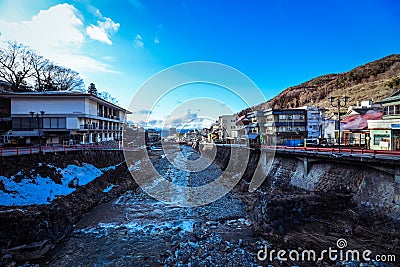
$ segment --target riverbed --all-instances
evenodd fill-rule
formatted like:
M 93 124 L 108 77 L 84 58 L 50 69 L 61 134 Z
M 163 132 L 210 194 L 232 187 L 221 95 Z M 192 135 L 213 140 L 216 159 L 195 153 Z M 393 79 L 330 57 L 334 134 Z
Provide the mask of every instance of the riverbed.
M 166 204 L 159 201 L 146 194 L 140 187 L 124 194 L 110 202 L 98 206 L 80 220 L 77 224 L 71 237 L 62 242 L 41 261 L 41 265 L 52 266 L 257 266 L 261 263 L 257 261 L 257 248 L 262 248 L 267 242 L 252 235 L 251 222 L 247 219 L 246 205 L 235 191 L 230 192 L 220 199 L 207 205 L 198 207 L 180 207 L 172 203 Z M 152 151 L 153 157 L 158 162 L 154 165 L 162 177 L 176 184 L 187 186 L 198 186 L 218 178 L 222 171 L 219 166 L 212 164 L 205 170 L 198 172 L 189 172 L 172 165 L 161 151 Z M 191 148 L 185 146 L 181 148 L 182 154 L 177 153 L 175 159 L 182 161 L 182 156 L 192 160 L 198 159 L 199 154 Z M 177 200 L 188 196 L 178 194 Z

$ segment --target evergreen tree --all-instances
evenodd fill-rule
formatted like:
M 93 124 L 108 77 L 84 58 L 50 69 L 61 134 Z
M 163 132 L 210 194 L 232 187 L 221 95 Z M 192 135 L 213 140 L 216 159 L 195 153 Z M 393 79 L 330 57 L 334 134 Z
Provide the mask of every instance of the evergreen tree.
M 88 88 L 88 93 L 90 94 L 97 95 L 97 91 L 96 87 L 94 83 L 90 83 L 89 87 Z

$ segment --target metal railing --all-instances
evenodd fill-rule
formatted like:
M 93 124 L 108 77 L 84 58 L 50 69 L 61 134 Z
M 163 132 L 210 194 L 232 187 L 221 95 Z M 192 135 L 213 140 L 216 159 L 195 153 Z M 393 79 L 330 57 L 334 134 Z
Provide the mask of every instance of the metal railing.
M 261 145 L 261 148 L 278 150 L 291 152 L 296 151 L 312 152 L 323 153 L 339 153 L 339 149 L 335 147 L 300 147 L 278 146 L 271 146 Z M 381 155 L 396 156 L 400 156 L 400 151 L 386 150 L 375 150 L 360 148 L 350 148 L 342 147 L 340 150 L 341 153 L 346 153 L 352 155 Z
M 86 150 L 122 150 L 122 147 L 118 147 L 114 146 L 98 144 L 78 144 L 74 145 L 68 145 L 46 146 L 41 146 L 41 149 L 39 146 L 21 147 L 12 147 L 0 148 L 0 157 L 26 155 L 40 153 L 38 152 L 42 151 L 42 153 L 63 152 L 71 151 Z

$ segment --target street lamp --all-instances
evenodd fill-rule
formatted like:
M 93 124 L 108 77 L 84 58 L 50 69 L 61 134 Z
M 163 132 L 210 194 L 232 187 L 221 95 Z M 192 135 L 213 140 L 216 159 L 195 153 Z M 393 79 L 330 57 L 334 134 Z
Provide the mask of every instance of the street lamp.
M 338 109 L 338 132 L 339 142 L 338 140 L 339 148 L 339 154 L 341 151 L 341 146 L 340 121 L 340 109 L 341 107 L 345 107 L 347 103 L 348 102 L 350 97 L 346 96 L 341 97 L 343 98 L 338 97 L 334 97 L 332 95 L 329 99 L 330 103 L 332 107 L 337 107 Z M 345 101 L 344 102 L 344 104 L 342 106 L 341 100 Z M 335 103 L 335 99 L 336 101 L 336 106 Z
M 36 113 L 37 126 L 38 132 L 39 149 L 39 153 L 42 153 L 41 140 L 40 130 L 40 126 L 39 113 L 40 113 L 42 121 L 42 130 L 43 128 L 43 117 L 45 113 L 45 110 L 44 112 L 43 110 L 38 113 Z M 30 113 L 32 120 L 33 120 L 35 112 L 33 111 L 28 112 Z

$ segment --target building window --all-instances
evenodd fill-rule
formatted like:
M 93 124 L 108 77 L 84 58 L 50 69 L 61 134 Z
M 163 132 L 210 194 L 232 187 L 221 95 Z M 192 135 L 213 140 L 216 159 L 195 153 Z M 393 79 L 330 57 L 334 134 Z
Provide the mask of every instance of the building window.
M 51 123 L 50 127 L 53 128 L 59 128 L 58 125 L 58 118 L 51 118 Z
M 396 114 L 400 114 L 400 105 L 396 105 L 395 115 Z
M 380 145 L 380 142 L 390 142 L 390 136 L 389 134 L 386 134 L 382 135 L 374 135 L 374 145 Z
M 60 129 L 66 129 L 66 118 L 58 118 L 58 125 Z
M 12 123 L 12 128 L 15 129 L 20 129 L 21 127 L 21 122 L 20 118 L 13 118 Z
M 391 115 L 395 114 L 395 109 L 394 111 L 395 107 L 396 106 L 388 106 L 389 110 L 389 115 Z
M 50 125 L 51 125 L 51 121 L 50 118 L 44 118 L 43 121 L 43 128 L 51 128 Z
M 54 117 L 56 118 L 44 118 L 43 121 L 43 128 L 46 129 L 65 129 L 66 127 L 66 118 L 60 118 Z
M 383 115 L 387 115 L 388 114 L 387 109 L 389 107 L 385 106 L 383 108 Z
M 34 127 L 31 122 L 31 119 L 29 118 L 21 118 L 21 128 L 24 129 L 30 129 L 28 128 Z M 35 121 L 37 125 L 37 121 L 35 119 Z M 37 129 L 37 126 L 36 127 Z
M 33 130 L 42 127 L 41 118 L 39 118 L 39 124 L 38 126 L 38 121 L 36 117 L 33 118 L 29 117 L 26 117 L 22 118 L 12 118 L 12 128 L 15 130 Z

